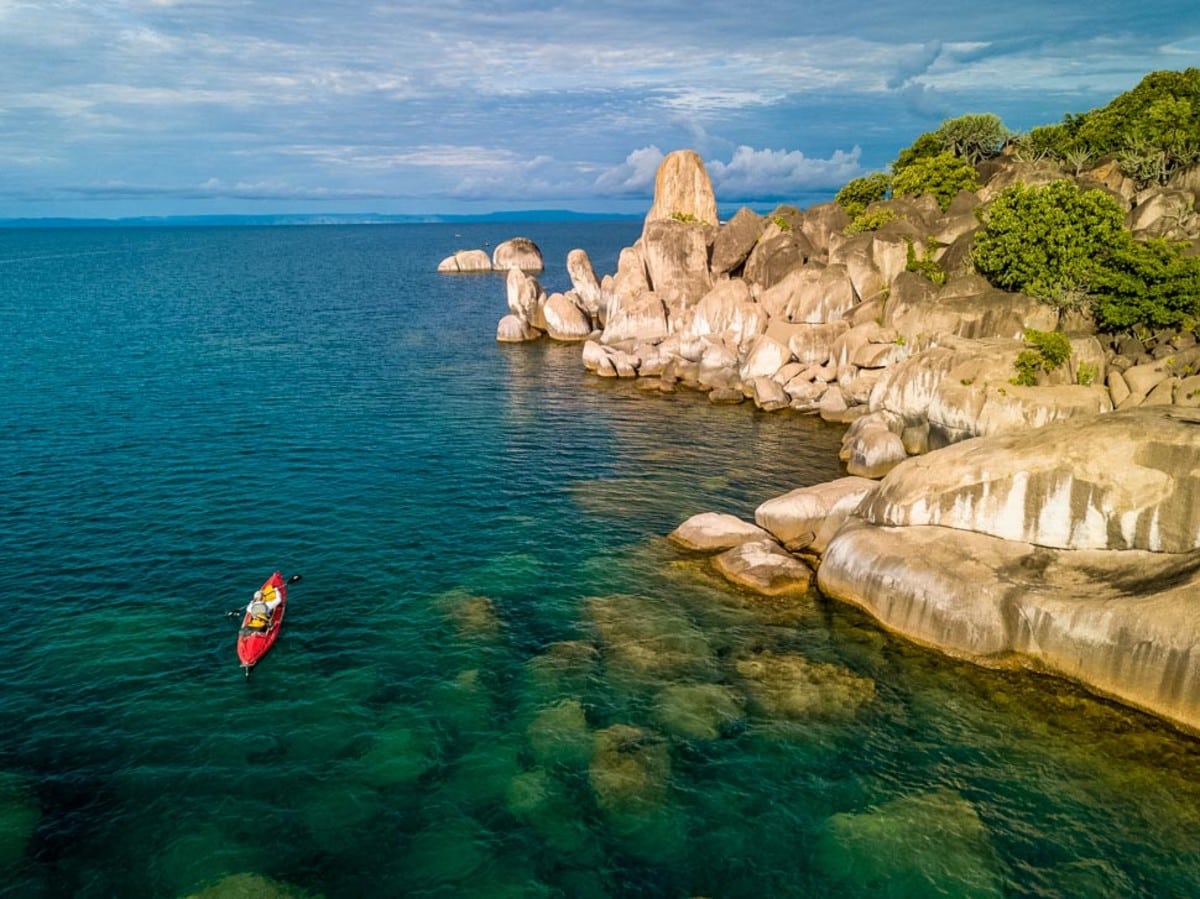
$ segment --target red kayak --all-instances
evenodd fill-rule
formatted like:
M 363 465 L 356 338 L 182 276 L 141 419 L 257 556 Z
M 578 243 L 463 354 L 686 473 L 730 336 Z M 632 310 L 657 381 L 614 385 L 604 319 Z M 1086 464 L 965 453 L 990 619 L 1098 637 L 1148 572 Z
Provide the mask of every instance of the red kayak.
M 245 609 L 237 640 L 237 651 L 243 670 L 248 678 L 252 668 L 274 644 L 280 632 L 285 612 L 288 586 L 300 580 L 300 575 L 294 575 L 285 582 L 280 572 L 276 571 L 265 582 Z

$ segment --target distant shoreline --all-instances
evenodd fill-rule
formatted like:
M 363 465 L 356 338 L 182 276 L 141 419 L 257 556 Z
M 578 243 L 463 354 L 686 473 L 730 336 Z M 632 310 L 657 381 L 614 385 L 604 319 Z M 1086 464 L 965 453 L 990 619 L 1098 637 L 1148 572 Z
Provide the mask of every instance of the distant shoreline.
M 512 223 L 531 222 L 642 221 L 642 214 L 576 212 L 568 210 L 518 210 L 477 214 L 337 214 L 195 215 L 142 216 L 117 218 L 82 218 L 60 217 L 26 218 L 0 218 L 0 229 L 103 228 L 134 228 L 202 226 L 207 227 L 256 227 L 346 225 Z

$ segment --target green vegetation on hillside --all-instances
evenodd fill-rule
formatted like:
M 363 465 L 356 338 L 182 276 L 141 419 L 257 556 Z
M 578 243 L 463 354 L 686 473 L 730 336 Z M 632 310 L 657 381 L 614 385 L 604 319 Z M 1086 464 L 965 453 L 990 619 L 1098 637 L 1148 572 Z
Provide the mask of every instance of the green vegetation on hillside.
M 1083 190 L 1066 177 L 1049 185 L 1033 186 L 1019 183 L 1003 191 L 979 213 L 983 227 L 976 233 L 972 261 L 977 271 L 1003 290 L 1024 292 L 1065 310 L 1090 311 L 1101 331 L 1112 332 L 1142 328 L 1195 328 L 1200 321 L 1200 257 L 1185 255 L 1186 246 L 1163 240 L 1136 241 L 1125 227 L 1126 207 L 1104 190 Z M 1053 159 L 1074 176 L 1105 159 L 1114 160 L 1121 172 L 1141 186 L 1162 184 L 1179 171 L 1200 163 L 1200 68 L 1180 72 L 1162 71 L 1147 74 L 1136 87 L 1091 112 L 1066 116 L 1061 124 L 1038 127 L 1016 136 L 993 114 L 976 114 L 945 120 L 937 130 L 924 133 L 898 154 L 888 173 L 874 173 L 848 182 L 835 198 L 852 218 L 846 234 L 879 229 L 898 215 L 890 207 L 873 205 L 892 197 L 932 196 L 944 212 L 960 190 L 978 190 L 979 164 L 998 155 L 1011 143 L 1020 159 Z M 910 247 L 908 267 L 937 281 L 945 277 L 928 252 L 918 259 Z
M 976 237 L 973 258 L 976 269 L 998 287 L 1030 294 L 1062 308 L 1083 307 L 1090 308 L 1100 329 L 1109 332 L 1136 327 L 1192 327 L 1200 317 L 1200 257 L 1185 256 L 1182 247 L 1160 239 L 1138 243 L 1124 227 L 1124 213 L 1117 201 L 1101 190 L 1082 191 L 1072 182 L 1063 180 L 1039 187 L 1018 184 L 1004 190 L 981 216 L 984 226 Z
M 1083 159 L 1095 161 L 1108 156 L 1115 159 L 1121 172 L 1142 186 L 1164 183 L 1176 172 L 1200 161 L 1200 69 L 1190 68 L 1182 72 L 1160 71 L 1150 73 L 1133 89 L 1117 97 L 1106 106 L 1081 114 L 1066 115 L 1060 124 L 1037 127 L 1016 141 L 1022 153 L 1035 158 L 1049 157 L 1072 165 Z

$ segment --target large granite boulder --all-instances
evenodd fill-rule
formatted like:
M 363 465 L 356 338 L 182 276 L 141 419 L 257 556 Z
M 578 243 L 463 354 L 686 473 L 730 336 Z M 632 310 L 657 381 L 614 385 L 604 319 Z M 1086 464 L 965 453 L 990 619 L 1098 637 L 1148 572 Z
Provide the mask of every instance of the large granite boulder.
M 763 218 L 747 208 L 743 207 L 727 222 L 721 226 L 713 242 L 710 269 L 714 278 L 740 269 L 762 234 L 765 226 Z
M 610 304 L 606 323 L 601 339 L 601 343 L 610 344 L 631 341 L 651 341 L 664 338 L 669 332 L 667 312 L 662 300 L 655 292 L 646 291 L 629 301 L 624 301 L 617 305 Z
M 841 265 L 820 266 L 812 265 L 793 268 L 778 281 L 762 292 L 759 302 L 772 318 L 788 322 L 816 324 L 838 321 L 857 303 L 857 297 L 845 267 Z
M 1058 312 L 1056 308 L 1023 294 L 1006 292 L 993 287 L 979 275 L 966 275 L 952 280 L 931 297 L 921 302 L 912 302 L 890 315 L 890 324 L 915 348 L 927 347 L 938 335 L 947 334 L 978 339 L 993 337 L 1016 339 L 1021 337 L 1026 327 L 1044 331 L 1054 331 L 1058 325 Z
M 721 552 L 749 541 L 769 539 L 770 535 L 760 527 L 748 523 L 728 513 L 705 512 L 695 515 L 685 521 L 667 536 L 669 540 L 686 549 L 703 552 Z
M 476 273 L 492 271 L 492 262 L 485 250 L 460 250 L 440 262 L 436 270 L 441 273 Z
M 642 251 L 650 287 L 667 303 L 681 309 L 695 305 L 713 286 L 708 269 L 708 245 L 711 226 L 667 219 L 661 221 L 647 222 L 642 240 Z
M 686 149 L 669 153 L 660 164 L 656 173 L 654 199 L 645 220 L 647 226 L 653 222 L 667 221 L 692 222 L 716 227 L 718 220 L 718 211 L 711 181 L 700 157 L 695 151 Z
M 892 473 L 862 507 L 861 515 L 874 524 L 892 526 L 933 525 L 987 533 L 1002 538 L 1067 549 L 1142 550 L 1179 553 L 1200 549 L 1200 454 L 1200 415 L 1191 410 L 1154 407 L 1080 418 L 981 440 L 968 441 L 909 461 Z
M 594 319 L 598 318 L 603 305 L 603 298 L 600 284 L 595 274 L 591 260 L 586 251 L 577 248 L 570 251 L 567 256 L 566 267 L 572 286 L 572 290 L 582 308 Z
M 1200 412 L 1176 407 L 1150 407 L 1051 424 L 1039 430 L 973 440 L 906 461 L 894 469 L 833 537 L 819 567 L 819 587 L 828 595 L 864 607 L 889 628 L 922 643 L 965 657 L 998 662 L 1010 659 L 1055 672 L 1191 728 L 1200 727 L 1200 600 Z
M 1113 410 L 1109 392 L 1103 386 L 1105 361 L 1103 349 L 1093 336 L 1070 338 L 1072 355 L 1066 363 L 1043 376 L 1044 385 L 1031 388 L 1011 383 L 1016 375 L 1015 359 L 1025 347 L 1024 341 L 1003 339 L 976 340 L 942 335 L 937 344 L 890 366 L 873 387 L 869 400 L 871 412 L 885 411 L 899 417 L 904 427 L 927 427 L 929 447 L 935 448 L 972 437 L 1030 428 L 1081 415 L 1095 415 Z M 1073 384 L 1080 372 L 1090 372 L 1095 384 Z
M 540 249 L 533 240 L 523 237 L 515 237 L 498 244 L 493 251 L 491 260 L 493 268 L 497 271 L 505 271 L 514 268 L 533 273 L 541 272 L 544 268 L 544 260 Z
M 744 277 L 751 282 L 765 288 L 777 284 L 791 271 L 804 265 L 816 255 L 814 248 L 802 232 L 781 229 L 778 224 L 771 224 L 766 229 L 746 261 L 744 269 Z
M 878 487 L 878 482 L 867 478 L 849 476 L 825 483 L 796 489 L 761 503 L 755 512 L 755 522 L 791 550 L 803 549 L 818 554 L 823 553 L 831 537 L 861 501 Z
M 578 341 L 587 339 L 593 332 L 591 321 L 587 313 L 573 298 L 571 294 L 554 293 L 548 297 L 542 307 L 542 317 L 545 322 L 548 336 L 555 340 L 566 341 Z
M 755 335 L 763 332 L 767 325 L 767 315 L 764 309 L 752 299 L 749 286 L 742 279 L 728 279 L 717 283 L 684 318 L 684 322 L 679 329 L 683 336 L 696 338 L 713 334 L 728 334 L 735 343 L 740 345 Z

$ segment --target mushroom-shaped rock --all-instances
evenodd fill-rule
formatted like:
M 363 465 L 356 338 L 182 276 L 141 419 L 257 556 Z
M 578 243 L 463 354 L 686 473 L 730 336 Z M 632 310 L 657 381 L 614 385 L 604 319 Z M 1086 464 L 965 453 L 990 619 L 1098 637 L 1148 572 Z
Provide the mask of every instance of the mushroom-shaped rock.
M 713 561 L 718 571 L 729 580 L 752 591 L 768 596 L 802 595 L 807 593 L 813 580 L 813 572 L 806 564 L 793 556 L 772 540 L 766 539 L 741 544 L 715 557 Z
M 514 268 L 527 272 L 541 272 L 544 268 L 544 261 L 540 248 L 531 239 L 523 237 L 514 237 L 501 243 L 495 247 L 491 260 L 492 267 L 498 271 L 505 271 Z
M 437 271 L 441 273 L 475 273 L 492 271 L 492 261 L 484 250 L 460 250 L 453 255 L 444 259 L 439 263 Z
M 766 539 L 770 537 L 761 527 L 745 522 L 730 513 L 705 512 L 693 516 L 685 521 L 667 536 L 672 542 L 686 549 L 704 552 L 720 552 L 734 547 L 748 541 Z

